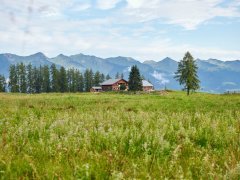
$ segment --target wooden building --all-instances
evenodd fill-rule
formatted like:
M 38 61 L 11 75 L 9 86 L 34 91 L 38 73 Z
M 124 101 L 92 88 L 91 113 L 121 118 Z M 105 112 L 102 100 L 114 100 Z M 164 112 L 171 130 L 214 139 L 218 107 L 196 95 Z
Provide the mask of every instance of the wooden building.
M 102 88 L 100 87 L 92 87 L 90 90 L 90 92 L 101 92 L 102 90 Z
M 150 82 L 146 80 L 142 80 L 143 91 L 147 92 L 154 91 L 154 87 Z
M 128 81 L 127 81 L 123 79 L 111 79 L 107 80 L 104 82 L 100 84 L 102 89 L 102 91 L 115 91 L 124 90 L 128 90 Z

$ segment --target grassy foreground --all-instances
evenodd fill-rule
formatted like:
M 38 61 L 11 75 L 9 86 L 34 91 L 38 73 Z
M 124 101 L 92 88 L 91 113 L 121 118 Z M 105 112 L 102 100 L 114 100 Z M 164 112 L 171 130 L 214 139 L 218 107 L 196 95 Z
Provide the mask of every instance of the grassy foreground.
M 175 178 L 194 179 L 198 178 L 209 179 L 240 179 L 240 95 L 220 95 L 194 94 L 189 97 L 180 92 L 172 92 L 165 95 L 155 94 L 143 95 L 103 94 L 46 94 L 34 95 L 0 94 L 0 179 L 28 178 L 43 179 L 75 179 L 79 178 L 86 179 L 118 179 L 133 178 L 140 179 L 153 178 L 160 179 L 167 178 L 171 179 Z

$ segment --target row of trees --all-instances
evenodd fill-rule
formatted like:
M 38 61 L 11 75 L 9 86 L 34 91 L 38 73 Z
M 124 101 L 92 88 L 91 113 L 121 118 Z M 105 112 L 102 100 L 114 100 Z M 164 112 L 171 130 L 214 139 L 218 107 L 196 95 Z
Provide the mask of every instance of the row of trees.
M 70 69 L 66 70 L 63 66 L 59 70 L 54 64 L 49 67 L 48 65 L 38 67 L 34 67 L 30 64 L 26 66 L 22 63 L 10 66 L 8 87 L 11 92 L 30 93 L 53 92 L 77 92 L 90 91 L 92 86 L 98 86 L 106 79 L 112 78 L 108 75 L 106 77 L 98 71 L 95 74 L 91 69 L 87 69 L 83 74 L 78 70 L 76 69 Z M 178 64 L 178 68 L 175 74 L 175 79 L 182 85 L 184 90 L 186 90 L 188 95 L 193 91 L 200 89 L 200 82 L 197 73 L 198 68 L 194 59 L 191 54 L 187 52 L 182 60 Z M 142 91 L 142 78 L 140 72 L 136 65 L 132 67 L 129 76 L 129 91 Z M 6 80 L 4 76 L 0 75 L 0 92 L 5 92 L 7 88 Z M 123 78 L 123 74 L 116 73 L 115 78 Z
M 178 64 L 178 68 L 176 72 L 175 73 L 175 78 L 179 83 L 179 84 L 183 86 L 183 90 L 187 91 L 187 95 L 189 95 L 192 90 L 192 92 L 198 90 L 200 87 L 200 81 L 197 74 L 198 68 L 196 62 L 193 57 L 189 52 L 186 52 L 184 57 Z M 142 79 L 144 78 L 141 78 L 139 70 L 137 67 L 138 66 L 132 66 L 131 71 L 129 77 L 129 90 L 132 91 L 142 91 Z
M 89 91 L 92 86 L 99 86 L 101 82 L 111 78 L 109 75 L 106 76 L 98 71 L 94 73 L 91 69 L 87 69 L 82 73 L 76 69 L 69 69 L 67 70 L 63 67 L 57 68 L 54 64 L 49 67 L 48 65 L 38 67 L 34 67 L 30 64 L 26 66 L 22 63 L 15 65 L 11 65 L 9 71 L 9 79 L 7 84 L 4 76 L 0 76 L 0 92 L 5 92 L 8 86 L 10 92 L 28 93 L 57 92 L 80 92 Z

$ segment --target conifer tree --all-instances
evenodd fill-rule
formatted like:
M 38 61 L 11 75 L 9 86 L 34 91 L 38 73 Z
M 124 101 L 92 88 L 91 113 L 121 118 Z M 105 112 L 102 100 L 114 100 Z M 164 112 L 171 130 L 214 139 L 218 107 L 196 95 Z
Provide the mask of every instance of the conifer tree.
M 91 69 L 87 69 L 84 74 L 85 87 L 85 91 L 88 92 L 89 92 L 93 85 L 93 73 Z
M 33 73 L 33 69 L 31 64 L 28 64 L 27 67 L 27 92 L 30 93 L 34 93 L 34 85 L 33 82 L 34 84 Z
M 68 87 L 67 82 L 67 76 L 66 71 L 64 67 L 61 67 L 59 72 L 59 76 L 58 81 L 59 79 L 59 84 L 60 92 L 65 93 L 63 92 L 67 92 Z
M 33 79 L 34 79 L 33 83 L 34 89 L 34 93 L 41 93 L 41 81 L 40 72 L 40 68 L 34 67 L 33 70 Z
M 47 93 L 51 91 L 50 82 L 50 76 L 49 67 L 46 65 L 45 65 L 42 70 L 42 92 L 46 92 Z
M 6 80 L 4 76 L 2 75 L 0 75 L 0 92 L 6 92 Z
M 97 71 L 94 75 L 94 86 L 100 86 L 101 80 L 101 75 L 99 71 Z
M 102 72 L 100 79 L 100 83 L 103 83 L 105 80 L 105 76 Z
M 122 72 L 120 78 L 123 79 L 124 79 L 124 74 Z
M 22 63 L 21 63 L 17 65 L 18 78 L 19 84 L 19 91 L 22 93 L 26 93 L 27 91 L 27 85 L 26 74 L 27 76 L 26 71 L 26 66 Z
M 120 75 L 118 71 L 115 76 L 115 79 L 120 79 Z
M 18 75 L 16 65 L 10 65 L 9 72 L 9 82 L 8 87 L 10 88 L 10 92 L 17 93 L 15 92 L 19 92 L 18 77 Z
M 59 73 L 58 69 L 57 69 L 55 64 L 52 64 L 50 68 L 51 70 L 51 91 L 54 92 L 59 92 L 59 79 L 58 81 L 59 77 Z
M 112 77 L 108 74 L 107 73 L 106 80 L 112 79 L 110 78 Z
M 187 91 L 187 95 L 191 94 L 190 93 L 190 91 L 194 91 L 200 88 L 200 82 L 198 78 L 197 72 L 198 68 L 194 59 L 190 53 L 188 52 L 187 52 L 184 57 L 178 64 L 178 68 L 176 73 L 175 74 L 175 78 L 179 83 L 179 84 L 184 86 L 183 89 Z
M 76 70 L 76 74 L 77 86 L 77 91 L 79 92 L 83 92 L 84 90 L 84 79 L 82 73 L 81 74 L 79 70 Z
M 132 91 L 142 91 L 142 81 L 140 73 L 138 68 L 135 64 L 134 66 L 132 66 L 129 76 L 129 90 Z

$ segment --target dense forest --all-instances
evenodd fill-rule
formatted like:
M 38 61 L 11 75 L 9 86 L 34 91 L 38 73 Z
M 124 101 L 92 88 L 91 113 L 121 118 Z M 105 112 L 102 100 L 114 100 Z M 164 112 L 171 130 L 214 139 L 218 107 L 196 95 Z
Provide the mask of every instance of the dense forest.
M 0 92 L 7 92 L 7 91 L 15 93 L 38 93 L 61 92 L 88 92 L 92 86 L 98 86 L 104 81 L 111 78 L 108 74 L 106 76 L 98 71 L 94 72 L 90 69 L 86 69 L 83 73 L 78 70 L 73 68 L 69 69 L 65 69 L 64 67 L 57 67 L 54 63 L 50 66 L 45 65 L 37 67 L 30 64 L 26 65 L 22 63 L 14 65 L 11 65 L 9 69 L 9 77 L 8 81 L 3 75 L 0 75 Z

